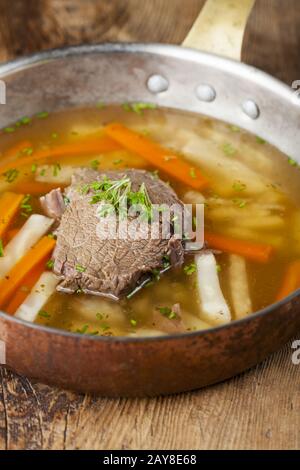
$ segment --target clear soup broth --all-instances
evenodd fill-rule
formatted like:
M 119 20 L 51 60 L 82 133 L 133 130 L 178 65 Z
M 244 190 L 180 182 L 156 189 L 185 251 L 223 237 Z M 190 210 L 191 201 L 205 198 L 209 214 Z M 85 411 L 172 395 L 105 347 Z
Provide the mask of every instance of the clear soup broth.
M 205 230 L 221 238 L 216 246 L 208 241 L 207 249 L 213 249 L 218 287 L 214 276 L 211 289 L 219 287 L 232 321 L 244 317 L 273 303 L 297 288 L 300 283 L 300 270 L 297 263 L 300 257 L 299 169 L 296 163 L 260 138 L 233 126 L 201 116 L 164 109 L 151 109 L 139 104 L 122 106 L 98 105 L 93 108 L 73 109 L 51 114 L 45 112 L 31 118 L 23 118 L 2 131 L 0 142 L 1 199 L 8 193 L 23 196 L 19 206 L 2 231 L 1 242 L 0 275 L 2 261 L 8 259 L 7 248 L 33 214 L 44 214 L 38 199 L 55 187 L 66 188 L 70 183 L 74 167 L 86 167 L 101 171 L 135 168 L 148 170 L 170 184 L 182 201 L 188 203 L 203 202 L 205 207 Z M 41 324 L 79 333 L 103 336 L 151 336 L 201 330 L 224 323 L 206 313 L 200 286 L 202 279 L 193 256 L 187 254 L 183 266 L 154 277 L 151 282 L 132 297 L 116 301 L 79 292 L 72 295 L 54 290 L 44 301 L 28 302 L 32 313 L 31 320 Z M 201 191 L 195 189 L 152 164 L 140 155 L 125 148 L 103 152 L 77 151 L 86 143 L 102 137 L 104 125 L 116 121 L 179 155 L 192 170 L 199 169 L 209 183 Z M 11 264 L 0 282 L 0 289 L 9 293 L 0 299 L 0 309 L 14 315 L 33 293 L 42 271 L 51 272 L 53 265 L 50 254 L 40 265 L 32 268 L 21 280 L 17 279 L 15 265 Z M 263 262 L 255 259 L 256 251 L 261 246 L 269 248 L 268 255 Z M 254 258 L 240 252 L 240 242 L 243 250 L 253 250 Z M 22 258 L 17 260 L 18 272 L 22 266 Z M 48 231 L 49 239 L 53 239 L 51 227 Z M 65 154 L 54 150 L 67 148 Z M 209 284 L 210 274 L 203 281 Z

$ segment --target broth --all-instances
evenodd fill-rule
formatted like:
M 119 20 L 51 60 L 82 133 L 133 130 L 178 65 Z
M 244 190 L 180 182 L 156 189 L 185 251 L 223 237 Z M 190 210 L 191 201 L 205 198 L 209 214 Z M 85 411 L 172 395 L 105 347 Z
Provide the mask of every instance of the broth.
M 215 253 L 220 286 L 233 320 L 245 315 L 237 312 L 234 296 L 233 290 L 239 282 L 249 293 L 252 313 L 276 301 L 287 275 L 287 270 L 300 258 L 300 231 L 299 188 L 300 174 L 296 163 L 263 140 L 233 126 L 198 115 L 162 109 L 147 109 L 143 106 L 104 106 L 99 104 L 93 108 L 73 109 L 51 114 L 42 113 L 31 119 L 25 118 L 3 130 L 0 141 L 1 158 L 0 166 L 12 162 L 17 163 L 0 178 L 0 191 L 29 195 L 9 227 L 10 237 L 20 229 L 31 214 L 43 214 L 38 198 L 52 188 L 68 186 L 70 167 L 87 167 L 102 170 L 123 170 L 135 168 L 156 172 L 157 168 L 138 155 L 125 149 L 96 154 L 67 155 L 47 158 L 19 167 L 18 160 L 27 157 L 31 158 L 41 150 L 69 144 L 76 148 L 81 139 L 93 139 L 101 134 L 102 127 L 115 120 L 179 154 L 194 168 L 198 168 L 209 181 L 208 187 L 198 192 L 160 170 L 159 177 L 170 184 L 183 202 L 195 203 L 203 197 L 205 206 L 205 228 L 211 232 L 234 239 L 271 246 L 273 250 L 269 262 L 261 263 L 247 259 L 244 264 L 239 264 L 241 257 L 235 258 L 230 254 L 221 250 Z M 219 323 L 204 315 L 193 256 L 187 255 L 183 269 L 172 269 L 142 289 L 130 299 L 125 298 L 117 302 L 103 298 L 80 293 L 73 295 L 54 291 L 34 320 L 38 323 L 80 333 L 99 335 L 146 336 L 166 334 L 153 312 L 165 317 L 171 312 L 174 304 L 179 304 L 184 331 L 192 331 L 204 329 Z M 27 290 L 29 295 L 30 288 L 23 282 L 13 294 L 12 298 Z M 2 241 L 5 256 L 5 246 L 8 241 L 5 234 Z

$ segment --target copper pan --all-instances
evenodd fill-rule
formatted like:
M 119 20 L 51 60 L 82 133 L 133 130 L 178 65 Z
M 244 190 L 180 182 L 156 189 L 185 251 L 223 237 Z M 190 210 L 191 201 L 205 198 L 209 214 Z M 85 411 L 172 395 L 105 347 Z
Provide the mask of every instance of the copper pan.
M 150 101 L 162 106 L 199 113 L 223 120 L 261 136 L 300 163 L 300 101 L 292 90 L 277 80 L 259 70 L 239 62 L 243 31 L 254 0 L 208 0 L 185 42 L 184 47 L 156 44 L 110 44 L 86 45 L 38 53 L 0 66 L 0 78 L 6 82 L 7 104 L 1 107 L 0 123 L 2 127 L 24 115 L 30 115 L 45 109 L 52 111 L 67 107 L 93 103 L 101 97 L 106 102 Z M 17 372 L 46 383 L 86 392 L 94 392 L 104 396 L 151 396 L 191 390 L 227 379 L 253 366 L 286 343 L 300 328 L 300 289 L 281 302 L 272 305 L 240 321 L 208 330 L 165 337 L 143 338 L 113 337 L 94 337 L 75 334 L 22 321 L 0 312 L 0 345 L 6 352 L 5 365 Z

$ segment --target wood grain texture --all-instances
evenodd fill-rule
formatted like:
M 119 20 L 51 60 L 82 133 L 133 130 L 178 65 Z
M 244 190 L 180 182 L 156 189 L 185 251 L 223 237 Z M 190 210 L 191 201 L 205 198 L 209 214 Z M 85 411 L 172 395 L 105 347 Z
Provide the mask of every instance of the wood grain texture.
M 18 376 L 2 367 L 0 371 L 0 449 L 228 449 L 300 449 L 300 366 L 293 365 L 291 360 L 292 350 L 290 344 L 255 368 L 229 381 L 203 390 L 181 395 L 154 399 L 127 399 L 111 400 L 81 395 L 48 387 Z M 181 43 L 203 4 L 203 0 L 151 0 L 144 2 L 132 0 L 0 0 L 0 60 L 2 61 L 39 50 L 84 42 L 119 41 L 142 41 Z M 289 83 L 300 78 L 300 2 L 296 0 L 258 0 L 247 28 L 243 51 L 244 61 L 263 69 Z

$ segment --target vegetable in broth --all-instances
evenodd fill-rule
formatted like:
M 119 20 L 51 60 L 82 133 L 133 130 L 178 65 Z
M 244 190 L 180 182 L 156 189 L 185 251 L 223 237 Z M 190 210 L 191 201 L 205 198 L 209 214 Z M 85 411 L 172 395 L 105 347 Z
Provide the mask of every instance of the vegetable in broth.
M 300 203 L 298 190 L 300 175 L 297 163 L 263 140 L 236 127 L 198 115 L 159 108 L 147 103 L 130 103 L 119 106 L 102 104 L 98 106 L 51 113 L 44 111 L 33 117 L 24 117 L 2 130 L 0 138 L 0 309 L 22 319 L 84 335 L 144 337 L 198 331 L 240 319 L 285 297 L 300 287 Z M 183 264 L 176 265 L 166 251 L 161 253 L 161 265 L 137 281 L 132 293 L 113 299 L 87 294 L 81 283 L 90 273 L 90 262 L 74 260 L 73 270 L 78 287 L 72 294 L 58 290 L 63 280 L 56 275 L 58 239 L 66 208 L 71 209 L 74 200 L 88 198 L 91 206 L 100 204 L 102 220 L 109 221 L 110 214 L 101 204 L 110 202 L 119 214 L 125 197 L 129 209 L 138 202 L 147 208 L 146 226 L 152 218 L 153 193 L 151 179 L 157 192 L 191 205 L 204 204 L 204 248 L 195 252 L 185 251 Z M 72 181 L 79 172 L 92 178 L 88 183 L 84 180 L 75 191 Z M 45 208 L 51 198 L 53 213 L 45 213 Z M 107 176 L 101 180 L 93 177 L 98 173 Z

